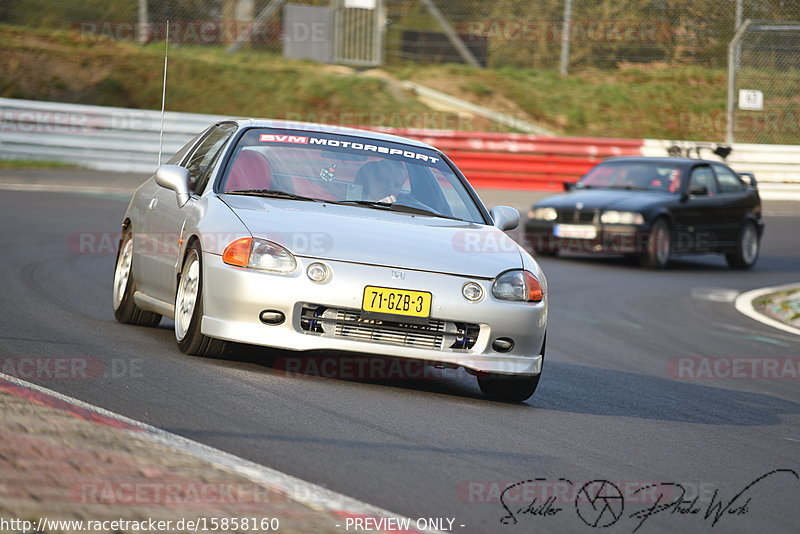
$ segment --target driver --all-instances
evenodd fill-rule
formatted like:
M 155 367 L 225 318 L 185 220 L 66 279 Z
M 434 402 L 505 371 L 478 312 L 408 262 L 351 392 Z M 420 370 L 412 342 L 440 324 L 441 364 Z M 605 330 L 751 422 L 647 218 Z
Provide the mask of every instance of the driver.
M 406 175 L 404 167 L 401 162 L 390 160 L 383 160 L 378 162 L 370 163 L 370 172 L 365 173 L 365 181 L 363 194 L 363 198 L 366 200 L 388 203 L 393 203 L 397 202 L 397 196 L 406 180 Z

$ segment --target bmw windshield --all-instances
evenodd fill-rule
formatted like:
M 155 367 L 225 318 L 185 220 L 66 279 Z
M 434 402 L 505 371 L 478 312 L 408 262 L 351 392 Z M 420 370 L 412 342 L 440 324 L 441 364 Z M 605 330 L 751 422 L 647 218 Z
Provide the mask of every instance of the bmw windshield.
M 662 192 L 677 193 L 680 189 L 680 169 L 676 166 L 668 163 L 644 162 L 629 162 L 618 161 L 604 163 L 594 168 L 580 180 L 576 188 L 606 188 L 634 190 L 664 191 Z
M 220 189 L 224 193 L 275 197 L 293 200 L 322 201 L 456 219 L 485 224 L 481 211 L 465 186 L 439 153 L 429 149 L 384 141 L 312 131 L 300 131 L 257 128 L 248 130 L 240 139 L 227 166 Z

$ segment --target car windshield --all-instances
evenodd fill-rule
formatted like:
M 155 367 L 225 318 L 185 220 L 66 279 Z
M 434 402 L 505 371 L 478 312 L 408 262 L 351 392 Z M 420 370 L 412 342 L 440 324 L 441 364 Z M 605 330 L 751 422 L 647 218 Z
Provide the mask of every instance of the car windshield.
M 604 163 L 595 167 L 584 176 L 576 186 L 580 188 L 614 188 L 634 190 L 646 190 L 676 193 L 680 190 L 680 169 L 676 166 L 668 163 L 654 162 L 625 162 L 617 161 Z
M 227 167 L 222 184 L 222 191 L 231 194 L 267 196 L 302 201 L 325 201 L 374 209 L 398 211 L 484 223 L 480 210 L 459 178 L 437 151 L 397 143 L 312 131 L 281 130 L 260 128 L 249 130 L 242 136 Z

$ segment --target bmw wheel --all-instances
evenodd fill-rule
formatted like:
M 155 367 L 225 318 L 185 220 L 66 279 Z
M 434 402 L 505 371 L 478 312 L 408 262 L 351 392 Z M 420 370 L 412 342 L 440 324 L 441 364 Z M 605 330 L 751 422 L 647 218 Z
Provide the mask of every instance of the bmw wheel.
M 667 264 L 669 260 L 671 249 L 671 237 L 669 228 L 666 219 L 659 217 L 653 224 L 651 228 L 649 238 L 647 241 L 646 249 L 640 257 L 641 264 L 646 267 L 657 269 L 663 269 Z
M 201 250 L 199 244 L 195 242 L 188 248 L 178 284 L 175 302 L 175 315 L 174 319 L 176 340 L 181 351 L 188 354 L 213 357 L 221 355 L 226 347 L 226 342 L 206 336 L 201 333 L 200 326 L 202 319 L 202 269 Z
M 735 269 L 750 269 L 756 262 L 758 258 L 760 247 L 760 242 L 756 225 L 749 220 L 743 227 L 740 233 L 736 251 L 726 254 L 726 259 L 729 266 Z
M 134 246 L 133 234 L 129 231 L 125 231 L 121 239 L 116 261 L 114 276 L 113 297 L 114 313 L 117 320 L 122 323 L 145 326 L 157 326 L 162 318 L 161 314 L 140 309 L 135 302 L 133 297 L 136 287 L 132 266 L 133 262 Z

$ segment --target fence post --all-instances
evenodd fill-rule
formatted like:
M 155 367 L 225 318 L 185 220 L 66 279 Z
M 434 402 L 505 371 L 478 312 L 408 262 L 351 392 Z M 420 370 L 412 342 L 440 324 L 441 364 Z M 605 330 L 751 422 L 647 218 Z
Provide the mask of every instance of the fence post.
M 727 100 L 726 144 L 734 144 L 735 94 L 737 63 L 737 53 L 741 39 L 751 23 L 750 18 L 741 24 L 737 29 L 735 34 L 728 46 L 728 77 Z
M 572 0 L 565 0 L 562 34 L 560 66 L 560 75 L 568 75 L 569 63 L 571 39 L 572 6 Z

